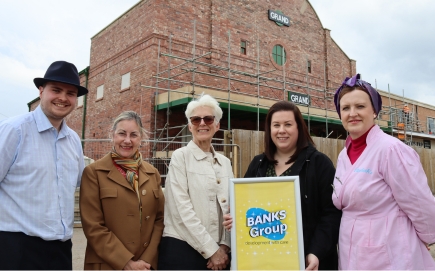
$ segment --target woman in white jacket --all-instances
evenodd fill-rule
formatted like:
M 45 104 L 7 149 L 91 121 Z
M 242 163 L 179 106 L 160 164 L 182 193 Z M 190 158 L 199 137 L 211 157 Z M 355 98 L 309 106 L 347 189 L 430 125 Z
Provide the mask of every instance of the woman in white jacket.
M 222 226 L 223 214 L 229 213 L 229 179 L 233 177 L 231 164 L 229 159 L 215 151 L 211 143 L 214 135 L 220 127 L 219 122 L 223 113 L 217 101 L 209 95 L 201 95 L 200 99 L 191 101 L 188 105 L 185 114 L 188 120 L 188 126 L 193 138 L 186 147 L 179 148 L 172 154 L 165 186 L 165 212 L 164 219 L 165 227 L 159 249 L 159 258 L 158 269 L 165 270 L 203 270 L 207 269 L 220 270 L 229 268 L 229 257 L 230 237 L 229 232 L 225 231 Z

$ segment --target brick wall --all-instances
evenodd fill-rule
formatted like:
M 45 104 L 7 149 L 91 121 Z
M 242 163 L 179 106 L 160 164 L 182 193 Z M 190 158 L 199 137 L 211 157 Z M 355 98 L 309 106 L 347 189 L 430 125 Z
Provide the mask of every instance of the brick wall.
M 313 106 L 333 108 L 332 101 L 325 103 L 324 93 L 309 88 L 324 89 L 335 89 L 345 76 L 349 76 L 356 71 L 356 65 L 331 38 L 329 30 L 323 28 L 317 14 L 306 0 L 273 0 L 265 1 L 243 0 L 143 0 L 92 38 L 88 89 L 85 138 L 107 138 L 108 131 L 114 117 L 124 110 L 133 110 L 141 113 L 145 128 L 154 131 L 154 106 L 155 92 L 165 92 L 141 86 L 156 86 L 156 79 L 151 77 L 159 71 L 181 64 L 185 61 L 158 55 L 159 42 L 161 53 L 170 53 L 180 57 L 191 58 L 193 53 L 197 56 L 208 52 L 212 54 L 197 60 L 205 63 L 228 68 L 228 46 L 230 38 L 231 68 L 251 74 L 257 74 L 257 59 L 259 59 L 259 72 L 276 70 L 265 75 L 268 78 L 287 81 L 286 90 L 312 94 Z M 209 73 L 220 76 L 227 76 L 227 71 L 201 65 L 197 65 L 195 76 L 182 69 L 193 65 L 186 65 L 170 72 L 170 75 L 186 73 L 176 77 L 175 81 L 159 83 L 158 87 L 176 89 L 192 83 L 224 89 L 228 89 L 228 79 L 198 73 Z M 244 75 L 231 74 L 230 90 L 253 94 L 257 93 L 256 78 Z M 269 87 L 261 87 L 259 95 L 276 99 L 283 99 L 283 83 L 269 80 L 263 82 Z M 279 10 L 291 19 L 290 27 L 278 26 L 275 22 L 268 20 L 268 9 Z M 278 43 L 285 48 L 287 55 L 286 64 L 282 67 L 275 64 L 271 56 L 272 49 Z M 69 125 L 81 135 L 83 107 L 79 107 L 68 119 Z M 182 107 L 177 109 L 170 117 L 171 125 L 186 124 Z M 129 70 L 131 74 L 131 81 L 129 90 L 121 91 L 121 76 Z M 257 124 L 235 119 L 231 126 L 246 129 Z M 157 127 L 162 128 L 166 122 L 166 111 L 157 113 Z M 104 98 L 96 100 L 97 86 L 104 85 Z M 240 53 L 240 42 L 243 38 L 247 43 L 247 55 Z M 311 61 L 312 69 L 311 73 L 307 73 L 307 60 Z M 224 115 L 221 127 L 227 122 Z M 233 79 L 245 80 L 249 82 L 239 82 Z M 257 39 L 259 46 L 259 56 L 257 52 Z M 160 76 L 168 77 L 169 72 Z M 194 32 L 194 19 L 197 27 Z M 192 44 L 195 39 L 195 51 Z

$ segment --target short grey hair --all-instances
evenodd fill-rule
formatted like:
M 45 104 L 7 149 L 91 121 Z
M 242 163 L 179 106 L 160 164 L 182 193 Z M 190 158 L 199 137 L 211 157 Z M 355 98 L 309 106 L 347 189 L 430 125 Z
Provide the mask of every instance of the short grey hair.
M 199 98 L 188 103 L 185 113 L 185 115 L 189 123 L 190 123 L 190 118 L 192 115 L 194 110 L 199 107 L 209 107 L 213 110 L 213 114 L 215 117 L 215 124 L 219 123 L 222 117 L 223 113 L 222 109 L 220 107 L 218 102 L 211 96 L 207 94 L 202 93 Z
M 141 139 L 144 140 L 148 139 L 148 134 L 147 136 L 148 131 L 143 127 L 142 122 L 140 117 L 136 112 L 132 111 L 125 111 L 123 112 L 117 116 L 113 122 L 112 127 L 110 132 L 110 136 L 112 136 L 112 134 L 116 129 L 119 122 L 126 120 L 134 120 L 138 126 L 140 131 Z

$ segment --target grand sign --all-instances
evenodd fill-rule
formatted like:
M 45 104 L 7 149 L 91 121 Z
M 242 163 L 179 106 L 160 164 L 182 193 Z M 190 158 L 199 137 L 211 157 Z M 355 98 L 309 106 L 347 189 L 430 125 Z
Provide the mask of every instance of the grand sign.
M 296 104 L 300 104 L 302 105 L 309 106 L 311 103 L 310 96 L 306 94 L 297 93 L 295 92 L 288 92 L 288 100 Z
M 284 25 L 288 27 L 290 26 L 290 18 L 287 16 L 283 15 L 281 11 L 268 10 L 268 14 L 269 20 L 271 20 L 275 22 L 279 25 L 281 26 Z

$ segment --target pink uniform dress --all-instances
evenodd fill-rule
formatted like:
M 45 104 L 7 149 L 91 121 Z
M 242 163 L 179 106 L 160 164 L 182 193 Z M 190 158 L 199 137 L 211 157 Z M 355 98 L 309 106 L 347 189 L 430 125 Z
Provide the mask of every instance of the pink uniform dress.
M 420 162 L 419 156 L 414 150 L 395 138 L 386 134 L 376 125 L 368 133 L 366 141 L 367 146 L 356 162 L 352 165 L 347 154 L 347 149 L 350 143 L 350 137 L 346 142 L 346 146 L 341 152 L 338 158 L 332 198 L 335 206 L 343 211 L 339 236 L 339 269 L 380 270 L 428 269 L 435 270 L 435 263 L 424 243 L 435 243 L 435 199 L 428 186 L 427 179 Z

